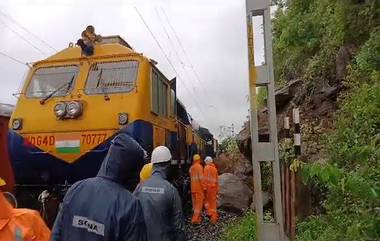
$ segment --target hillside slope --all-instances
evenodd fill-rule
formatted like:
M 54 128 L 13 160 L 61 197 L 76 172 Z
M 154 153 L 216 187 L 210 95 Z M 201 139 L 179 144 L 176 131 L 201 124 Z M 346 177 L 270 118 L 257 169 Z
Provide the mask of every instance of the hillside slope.
M 345 240 L 380 240 L 380 76 L 380 0 L 292 0 L 286 1 L 276 0 L 279 6 L 274 19 L 274 58 L 276 83 L 279 89 L 277 95 L 279 138 L 282 138 L 283 115 L 289 115 L 292 107 L 299 107 L 301 111 L 303 151 L 303 162 L 302 175 L 305 181 L 317 189 L 318 202 L 314 204 L 314 215 L 305 220 L 301 220 L 297 226 L 298 240 L 340 241 Z M 240 149 L 249 157 L 250 153 L 249 128 L 245 128 L 239 136 Z M 265 119 L 262 123 L 261 134 L 266 135 Z

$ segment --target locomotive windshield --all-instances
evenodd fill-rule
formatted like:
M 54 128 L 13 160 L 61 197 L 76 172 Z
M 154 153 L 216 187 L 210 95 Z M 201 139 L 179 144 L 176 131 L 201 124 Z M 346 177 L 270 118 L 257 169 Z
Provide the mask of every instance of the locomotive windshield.
M 65 66 L 63 67 L 46 67 L 37 69 L 33 75 L 29 85 L 26 92 L 26 96 L 29 97 L 44 98 L 50 95 L 53 97 L 56 96 L 64 96 L 70 93 L 74 85 L 74 82 L 78 74 L 79 70 L 79 66 Z
M 92 65 L 90 71 L 87 81 L 86 85 L 85 94 L 101 94 L 112 93 L 129 92 L 134 89 L 137 76 L 138 68 L 138 61 L 123 61 L 121 62 L 97 63 Z

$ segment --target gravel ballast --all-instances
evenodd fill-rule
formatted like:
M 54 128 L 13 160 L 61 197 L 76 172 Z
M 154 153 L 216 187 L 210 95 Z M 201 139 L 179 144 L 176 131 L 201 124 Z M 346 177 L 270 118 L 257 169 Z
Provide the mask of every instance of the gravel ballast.
M 191 224 L 191 214 L 187 215 L 186 224 L 186 232 L 188 241 L 217 241 L 222 233 L 225 226 L 229 224 L 237 221 L 241 216 L 234 213 L 228 212 L 222 210 L 218 210 L 219 216 L 219 220 L 217 224 L 213 225 L 207 216 L 203 214 L 202 217 L 202 223 L 198 225 Z

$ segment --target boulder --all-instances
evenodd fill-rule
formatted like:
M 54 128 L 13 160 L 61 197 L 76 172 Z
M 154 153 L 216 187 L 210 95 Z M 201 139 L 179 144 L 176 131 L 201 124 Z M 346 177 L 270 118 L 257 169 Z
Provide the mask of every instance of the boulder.
M 270 195 L 268 192 L 264 192 L 262 193 L 262 197 L 263 207 L 265 207 L 272 199 L 271 193 Z M 255 195 L 253 195 L 253 199 L 251 204 L 250 206 L 251 210 L 255 210 Z
M 354 55 L 358 48 L 357 48 L 355 44 L 349 43 L 341 47 L 338 52 L 336 56 L 335 63 L 336 61 L 336 81 L 338 82 L 342 80 L 346 77 L 348 64 L 350 63 Z
M 303 83 L 301 79 L 298 79 L 290 81 L 282 88 L 276 90 L 275 93 L 276 104 L 277 112 L 281 112 L 282 108 L 284 107 L 295 97 L 302 87 L 302 83 Z
M 218 207 L 230 211 L 240 213 L 244 210 L 248 208 L 251 202 L 253 192 L 251 190 L 240 178 L 230 173 L 225 173 L 219 176 L 219 188 Z
M 241 178 L 245 175 L 253 172 L 252 168 L 252 164 L 243 154 L 239 153 L 231 153 L 225 152 L 227 153 L 222 153 L 218 155 L 215 159 L 215 163 L 217 166 L 219 173 L 220 174 L 227 173 L 231 173 Z

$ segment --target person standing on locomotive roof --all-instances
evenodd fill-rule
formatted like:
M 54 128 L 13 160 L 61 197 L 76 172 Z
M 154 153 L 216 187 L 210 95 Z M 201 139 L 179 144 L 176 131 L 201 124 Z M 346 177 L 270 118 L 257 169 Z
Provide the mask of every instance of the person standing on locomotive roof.
M 108 152 L 96 177 L 87 179 L 77 182 L 70 187 L 64 198 L 61 209 L 55 221 L 52 233 L 52 241 L 59 241 L 84 240 L 99 241 L 147 241 L 146 227 L 143 212 L 139 201 L 127 190 L 133 190 L 139 181 L 139 172 L 142 167 L 145 154 L 143 149 L 132 137 L 125 133 L 119 133 L 112 141 Z
M 191 186 L 191 192 L 193 208 L 193 215 L 191 221 L 194 224 L 200 224 L 201 222 L 201 214 L 203 206 L 204 196 L 205 187 L 203 181 L 204 183 L 203 176 L 203 167 L 201 164 L 201 158 L 199 154 L 197 154 L 193 156 L 193 163 L 189 171 L 190 172 Z
M 171 154 L 168 148 L 164 146 L 157 146 L 152 153 L 151 162 L 153 165 L 153 172 L 151 177 L 138 185 L 134 193 L 135 195 L 140 201 L 143 208 L 145 220 L 147 226 L 148 240 L 151 241 L 182 241 L 186 240 L 184 229 L 184 218 L 183 216 L 181 200 L 177 190 L 172 184 L 167 181 L 167 177 L 171 162 Z

